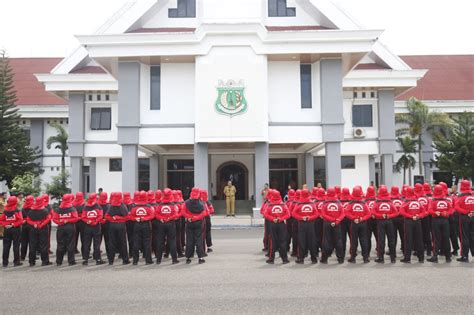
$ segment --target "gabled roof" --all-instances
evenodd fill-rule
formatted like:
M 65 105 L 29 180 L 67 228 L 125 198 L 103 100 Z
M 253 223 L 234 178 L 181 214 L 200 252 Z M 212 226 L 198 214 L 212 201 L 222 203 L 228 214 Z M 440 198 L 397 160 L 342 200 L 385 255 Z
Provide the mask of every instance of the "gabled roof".
M 49 73 L 63 58 L 9 58 L 9 63 L 13 71 L 14 77 L 14 86 L 16 91 L 17 99 L 16 105 L 65 105 L 66 102 L 50 93 L 46 92 L 44 85 L 40 83 L 34 75 L 36 73 Z
M 432 55 L 428 56 L 401 56 L 402 59 L 414 69 L 429 69 L 428 73 L 419 81 L 417 87 L 399 96 L 396 100 L 406 100 L 413 96 L 421 100 L 441 101 L 446 100 L 452 101 L 469 100 L 474 100 L 474 55 Z

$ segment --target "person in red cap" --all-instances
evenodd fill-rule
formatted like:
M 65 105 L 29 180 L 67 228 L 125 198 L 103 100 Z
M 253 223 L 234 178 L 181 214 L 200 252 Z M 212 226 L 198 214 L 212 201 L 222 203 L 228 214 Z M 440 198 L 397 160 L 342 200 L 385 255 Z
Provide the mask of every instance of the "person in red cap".
M 157 264 L 160 264 L 162 259 L 165 241 L 167 242 L 172 259 L 172 264 L 176 264 L 179 263 L 177 253 L 176 230 L 176 222 L 179 218 L 179 208 L 175 203 L 173 193 L 171 189 L 166 188 L 163 192 L 162 201 L 156 206 L 155 215 L 157 223 L 155 231 L 156 237 L 155 251 L 157 258 Z
M 459 214 L 459 235 L 461 243 L 461 257 L 457 259 L 457 261 L 464 262 L 469 262 L 469 251 L 471 252 L 471 256 L 474 256 L 474 195 L 471 188 L 471 183 L 467 180 L 461 181 L 460 194 L 456 201 L 456 210 Z
M 123 265 L 126 265 L 130 263 L 127 249 L 126 234 L 126 223 L 128 220 L 128 212 L 126 207 L 123 203 L 121 192 L 112 192 L 110 199 L 110 206 L 105 216 L 105 219 L 108 223 L 108 234 L 109 244 L 108 259 L 109 265 L 113 265 L 116 253 L 118 252 L 121 256 Z
M 339 264 L 344 263 L 344 254 L 342 240 L 342 232 L 340 223 L 341 223 L 344 217 L 344 209 L 337 197 L 336 190 L 333 188 L 329 188 L 324 202 L 323 202 L 321 215 L 324 220 L 323 227 L 323 249 L 320 263 L 327 264 L 328 258 L 335 248 L 336 251 L 336 256 Z
M 451 262 L 451 250 L 449 238 L 449 217 L 454 212 L 454 208 L 450 202 L 446 198 L 443 189 L 441 185 L 435 185 L 434 194 L 429 204 L 428 212 L 432 217 L 432 225 L 434 242 L 433 243 L 433 256 L 427 261 L 435 263 L 438 263 L 438 254 L 440 250 L 444 251 L 447 263 Z
M 396 254 L 395 239 L 396 237 L 392 219 L 398 216 L 398 211 L 392 203 L 387 187 L 385 185 L 381 185 L 379 189 L 377 199 L 373 208 L 372 213 L 377 221 L 377 258 L 374 262 L 380 263 L 384 263 L 385 245 L 385 240 L 387 237 L 391 263 L 395 263 Z
M 298 253 L 299 244 L 298 227 L 298 221 L 292 217 L 290 217 L 287 221 L 287 226 L 291 225 L 291 227 L 289 233 L 287 239 L 292 241 L 292 246 L 290 254 L 291 257 L 297 257 Z M 293 202 L 289 205 L 287 205 L 291 215 L 301 201 L 301 195 L 302 191 L 303 190 L 299 189 L 295 192 Z M 290 243 L 287 243 L 288 247 L 288 252 L 290 249 Z
M 376 243 L 377 243 L 378 234 L 377 233 L 377 222 L 374 215 L 372 215 L 370 219 L 367 221 L 368 231 L 368 246 L 369 256 L 372 248 L 372 235 L 375 239 Z M 371 212 L 372 213 L 376 200 L 376 194 L 375 187 L 370 185 L 367 189 L 365 199 L 367 206 Z
M 21 261 L 25 261 L 28 251 L 29 243 L 29 239 L 30 225 L 26 223 L 26 219 L 31 209 L 34 204 L 34 198 L 32 195 L 28 195 L 25 199 L 25 201 L 21 210 L 22 215 L 24 219 L 24 221 L 23 225 L 21 229 L 20 246 L 20 255 Z
M 88 265 L 88 260 L 90 256 L 91 246 L 93 241 L 93 258 L 96 262 L 96 265 L 101 265 L 105 263 L 101 258 L 100 248 L 102 235 L 101 229 L 101 225 L 103 218 L 103 211 L 101 207 L 97 202 L 97 193 L 91 193 L 88 197 L 87 203 L 82 212 L 81 217 L 82 223 L 83 221 L 85 225 L 83 235 L 84 236 L 83 243 L 83 251 L 82 255 L 83 259 L 83 265 Z
M 133 232 L 134 222 L 130 220 L 126 222 L 126 226 L 128 245 L 129 253 L 129 257 L 133 257 L 133 243 L 134 245 L 133 236 Z M 129 213 L 134 206 L 134 203 L 129 192 L 124 192 L 123 195 L 123 203 L 126 207 Z M 134 196 L 135 198 L 135 194 L 140 193 L 135 191 Z
M 45 206 L 45 207 L 48 211 L 49 214 L 51 214 L 53 209 L 51 205 L 50 204 L 50 199 L 48 194 L 43 194 L 42 196 Z M 53 252 L 51 250 L 51 241 L 52 225 L 51 220 L 50 223 L 48 225 L 48 230 L 49 228 L 48 235 L 48 252 L 49 254 L 53 254 Z
M 47 226 L 51 219 L 51 214 L 49 214 L 47 209 L 44 207 L 44 203 L 41 197 L 37 197 L 35 202 L 31 209 L 28 213 L 26 220 L 30 227 L 29 230 L 29 265 L 33 267 L 36 263 L 36 255 L 38 248 L 40 251 L 42 266 L 47 266 L 52 264 L 49 260 L 48 249 L 48 226 Z
M 139 255 L 140 249 L 143 249 L 146 264 L 149 265 L 153 263 L 151 254 L 152 246 L 151 237 L 152 232 L 151 221 L 155 216 L 154 209 L 151 205 L 147 203 L 147 193 L 143 190 L 139 195 L 139 197 L 129 214 L 130 221 L 134 222 L 134 227 L 133 229 L 134 233 L 133 240 L 134 238 L 133 251 L 133 265 L 137 265 L 139 260 Z
M 75 242 L 76 226 L 75 224 L 79 219 L 78 213 L 73 205 L 74 195 L 70 194 L 65 194 L 58 209 L 52 211 L 52 218 L 53 222 L 58 225 L 56 236 L 57 240 L 56 262 L 58 266 L 62 265 L 64 256 L 67 252 L 69 266 L 75 265 L 75 250 L 76 246 Z
M 403 227 L 404 229 L 404 218 L 402 214 L 400 212 L 402 207 L 404 203 L 404 200 L 399 191 L 399 187 L 395 186 L 392 186 L 390 195 L 391 197 L 392 203 L 397 210 L 399 214 L 398 216 L 393 219 L 393 223 L 395 232 L 395 247 L 397 244 L 398 240 L 397 233 L 400 238 L 401 242 L 401 251 L 404 252 L 404 244 L 405 240 L 404 233 Z
M 432 231 L 431 216 L 428 215 L 423 218 L 421 223 L 422 223 L 423 238 L 424 246 L 427 256 L 432 256 L 432 248 L 433 244 L 432 239 Z M 429 201 L 430 197 L 425 195 L 424 185 L 417 183 L 414 190 L 415 195 L 423 207 L 425 212 L 428 212 L 429 205 Z
M 269 244 L 269 258 L 266 262 L 269 264 L 274 264 L 275 253 L 278 250 L 280 254 L 280 258 L 282 258 L 283 264 L 289 263 L 287 249 L 287 230 L 285 222 L 290 216 L 290 212 L 286 205 L 283 202 L 280 193 L 276 190 L 272 190 L 269 201 L 265 209 L 264 215 L 265 219 L 269 221 L 269 225 L 268 226 L 270 235 Z
M 23 265 L 20 261 L 20 250 L 21 228 L 24 220 L 21 211 L 17 210 L 17 205 L 18 201 L 16 196 L 12 196 L 8 198 L 4 211 L 0 216 L 0 226 L 4 228 L 3 243 L 3 267 L 7 267 L 9 263 L 9 259 L 10 249 L 13 244 L 14 267 Z
M 459 236 L 459 216 L 457 211 L 454 211 L 452 215 L 451 215 L 449 219 L 450 228 L 450 236 L 451 246 L 453 250 L 452 256 L 458 256 L 459 249 L 460 249 L 458 240 Z M 457 186 L 453 185 L 450 193 L 446 183 L 442 182 L 438 184 L 442 186 L 446 197 L 453 207 L 455 208 L 457 196 Z
M 363 200 L 363 190 L 359 187 L 354 187 L 352 195 L 352 201 L 348 204 L 345 215 L 350 222 L 350 248 L 349 250 L 350 254 L 349 263 L 355 263 L 356 260 L 358 244 L 360 243 L 362 251 L 362 255 L 364 263 L 370 263 L 368 247 L 368 231 L 367 222 L 371 217 L 371 213 L 367 205 Z
M 201 193 L 201 198 L 202 202 L 206 205 L 208 212 L 208 213 L 205 218 L 205 244 L 207 248 L 208 253 L 213 251 L 212 247 L 213 245 L 212 240 L 211 229 L 212 227 L 211 216 L 215 211 L 213 206 L 208 197 L 208 193 L 206 190 L 202 190 Z
M 268 205 L 269 204 L 272 192 L 272 189 L 268 189 L 267 193 L 265 195 L 264 200 L 260 208 L 260 213 L 264 219 L 264 227 L 263 246 L 264 246 L 262 250 L 263 252 L 267 252 L 266 256 L 268 256 L 269 242 L 270 234 L 269 221 L 264 218 L 264 214 Z
M 413 249 L 415 249 L 420 263 L 424 263 L 424 251 L 422 230 L 421 219 L 428 214 L 425 212 L 423 207 L 414 193 L 413 187 L 405 187 L 404 194 L 406 199 L 401 208 L 400 209 L 400 213 L 404 218 L 404 237 L 405 241 L 403 250 L 404 257 L 400 262 L 406 263 L 410 263 Z
M 106 214 L 107 214 L 110 207 L 110 205 L 108 201 L 108 194 L 105 192 L 100 192 L 99 195 L 98 203 L 101 208 L 102 208 L 104 217 L 102 223 L 101 230 L 103 241 L 105 245 L 105 248 L 107 257 L 109 257 L 109 235 L 108 230 L 109 224 L 105 219 Z
M 341 232 L 342 236 L 343 248 L 344 253 L 346 252 L 347 238 L 349 237 L 350 239 L 350 229 L 351 221 L 346 217 L 345 216 L 341 223 Z M 352 200 L 352 197 L 349 188 L 344 187 L 341 192 L 339 196 L 339 200 L 340 200 L 343 207 L 345 213 L 347 211 L 347 207 Z
M 305 188 L 301 193 L 301 197 L 300 201 L 293 210 L 292 214 L 294 218 L 298 223 L 298 258 L 296 261 L 297 264 L 303 264 L 305 256 L 309 250 L 312 264 L 316 264 L 318 256 L 316 246 L 316 239 L 314 226 L 314 222 L 320 215 L 315 204 L 311 201 L 310 196 L 311 198 L 310 192 Z
M 83 252 L 82 247 L 83 249 L 83 235 L 85 224 L 80 220 L 76 222 L 75 237 L 75 253 L 79 253 L 78 249 L 79 239 L 80 237 L 81 241 L 81 249 L 80 253 L 82 254 Z M 76 209 L 78 217 L 80 218 L 82 214 L 82 212 L 85 206 L 85 202 L 84 193 L 82 192 L 77 192 L 74 198 L 74 195 L 73 197 L 73 201 L 72 206 Z
M 191 264 L 191 258 L 194 254 L 195 248 L 199 259 L 199 264 L 205 263 L 204 256 L 205 256 L 202 238 L 202 221 L 206 215 L 206 210 L 205 206 L 200 199 L 200 189 L 195 187 L 191 190 L 190 198 L 182 205 L 182 212 L 186 222 L 186 263 Z
M 294 224 L 297 224 L 297 222 L 292 215 L 288 220 L 287 223 L 287 240 L 288 252 L 295 253 L 296 255 L 297 251 L 297 240 L 298 235 L 294 235 L 293 231 L 294 229 Z M 296 191 L 292 189 L 290 189 L 287 194 L 287 199 L 285 203 L 289 210 L 291 214 L 293 213 L 293 209 L 295 204 Z
M 323 242 L 322 244 L 323 234 L 323 225 L 324 221 L 321 215 L 324 202 L 326 198 L 326 192 L 323 188 L 319 188 L 317 193 L 314 202 L 320 215 L 315 221 L 314 225 L 315 229 L 316 241 L 316 246 L 319 256 L 319 252 L 322 252 L 322 248 Z
M 176 240 L 178 257 L 180 258 L 185 257 L 184 250 L 186 242 L 185 235 L 185 228 L 186 222 L 182 210 L 184 203 L 184 201 L 181 190 L 172 190 L 175 205 L 178 207 L 179 218 L 175 221 L 176 223 Z

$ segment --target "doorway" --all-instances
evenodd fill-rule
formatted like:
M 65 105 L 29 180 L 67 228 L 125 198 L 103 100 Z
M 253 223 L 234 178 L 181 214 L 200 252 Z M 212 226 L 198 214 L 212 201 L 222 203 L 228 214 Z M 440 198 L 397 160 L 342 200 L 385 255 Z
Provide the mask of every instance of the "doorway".
M 217 199 L 222 200 L 226 199 L 223 192 L 225 186 L 230 179 L 236 188 L 236 200 L 248 200 L 248 170 L 245 165 L 239 162 L 234 161 L 230 161 L 223 164 L 217 169 L 216 180 L 217 178 Z

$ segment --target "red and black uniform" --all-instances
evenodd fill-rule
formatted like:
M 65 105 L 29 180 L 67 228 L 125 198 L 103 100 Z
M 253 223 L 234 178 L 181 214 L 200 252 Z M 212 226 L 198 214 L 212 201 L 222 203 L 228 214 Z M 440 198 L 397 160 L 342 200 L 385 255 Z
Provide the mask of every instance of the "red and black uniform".
M 350 239 L 350 229 L 351 221 L 346 217 L 345 216 L 341 223 L 341 233 L 342 237 L 343 249 L 344 253 L 346 252 L 347 238 L 349 237 Z M 343 188 L 339 196 L 339 200 L 340 200 L 344 210 L 345 213 L 349 204 L 352 200 L 352 197 L 348 188 Z
M 197 188 L 193 188 L 189 199 L 183 204 L 182 209 L 182 213 L 186 221 L 186 253 L 187 263 L 191 263 L 191 258 L 194 254 L 195 248 L 200 262 L 201 263 L 205 262 L 203 258 L 205 254 L 203 246 L 202 221 L 207 214 L 206 208 L 200 199 L 200 190 Z
M 416 197 L 412 188 L 408 187 L 405 191 L 406 200 L 400 209 L 400 213 L 404 219 L 404 248 L 404 257 L 401 261 L 407 263 L 410 263 L 413 250 L 414 248 L 416 252 L 420 263 L 424 261 L 424 251 L 422 229 L 421 220 L 427 215 L 424 211 L 423 207 Z
M 287 220 L 287 248 L 289 253 L 291 249 L 291 254 L 292 256 L 297 254 L 298 247 L 297 244 L 297 240 L 298 236 L 296 232 L 296 230 L 294 230 L 294 226 L 298 224 L 296 219 L 292 216 Z M 291 214 L 293 213 L 293 205 L 295 201 L 296 194 L 295 190 L 291 189 L 290 189 L 287 194 L 287 199 L 285 203 L 289 210 Z
M 337 258 L 339 263 L 343 263 L 345 254 L 343 249 L 341 223 L 344 217 L 344 210 L 342 204 L 337 198 L 336 192 L 334 188 L 329 188 L 327 192 L 326 200 L 323 202 L 321 215 L 324 221 L 323 226 L 323 250 L 321 259 L 321 263 L 327 263 L 327 260 L 335 248 Z
M 161 263 L 165 242 L 169 245 L 169 251 L 171 255 L 173 265 L 179 262 L 177 258 L 176 225 L 177 226 L 176 222 L 180 217 L 179 209 L 174 202 L 174 197 L 171 189 L 165 189 L 163 192 L 163 198 L 160 204 L 157 205 L 155 209 L 155 218 L 157 223 L 155 232 L 157 241 L 156 243 L 155 252 L 157 256 L 157 264 Z
M 395 247 L 397 244 L 398 240 L 397 233 L 400 238 L 401 242 L 401 249 L 403 253 L 404 251 L 404 244 L 405 240 L 404 235 L 404 218 L 402 214 L 400 212 L 402 207 L 404 203 L 404 199 L 403 198 L 400 194 L 399 189 L 396 185 L 391 188 L 391 197 L 392 203 L 397 210 L 397 212 L 400 214 L 392 220 L 393 222 L 396 237 L 395 238 Z
M 113 265 L 116 253 L 120 253 L 124 265 L 129 264 L 129 258 L 127 249 L 126 232 L 126 223 L 128 220 L 128 211 L 126 207 L 122 202 L 122 192 L 115 192 L 111 194 L 110 201 L 110 206 L 105 216 L 105 219 L 108 224 L 108 234 L 109 246 L 108 257 L 109 265 Z
M 104 263 L 101 258 L 100 248 L 101 244 L 102 233 L 101 228 L 103 217 L 103 211 L 101 207 L 97 202 L 97 193 L 91 193 L 88 197 L 87 203 L 82 212 L 81 217 L 82 222 L 85 224 L 83 237 L 83 264 L 87 266 L 90 254 L 92 241 L 93 243 L 93 258 L 96 262 L 97 266 Z
M 269 221 L 268 226 L 270 231 L 269 248 L 269 258 L 266 263 L 273 264 L 276 250 L 278 250 L 284 264 L 288 263 L 287 243 L 287 230 L 285 222 L 290 216 L 290 212 L 287 206 L 283 202 L 280 193 L 274 189 L 271 194 L 269 202 L 265 208 L 264 218 Z
M 48 211 L 49 214 L 51 214 L 53 209 L 49 203 L 50 202 L 49 195 L 47 194 L 43 194 L 42 196 L 44 203 L 45 207 Z M 48 225 L 48 230 L 49 228 L 48 235 L 48 250 L 49 254 L 52 254 L 51 247 L 51 241 L 52 225 L 51 220 Z
M 134 233 L 133 237 L 134 241 L 133 248 L 133 264 L 137 266 L 139 259 L 139 250 L 143 248 L 146 264 L 152 264 L 153 262 L 151 254 L 152 246 L 152 230 L 151 221 L 155 216 L 153 207 L 147 203 L 147 195 L 145 191 L 139 193 L 139 199 L 129 213 L 129 217 L 130 221 L 134 222 L 134 227 L 133 229 Z
M 80 220 L 77 212 L 73 205 L 74 196 L 71 194 L 65 194 L 62 199 L 59 209 L 52 211 L 52 221 L 58 225 L 56 236 L 57 240 L 56 261 L 57 265 L 62 265 L 64 255 L 67 253 L 68 261 L 69 265 L 75 265 L 75 251 L 76 245 L 75 241 L 76 229 L 76 223 Z M 83 240 L 83 236 L 81 236 L 81 240 Z
M 132 257 L 133 255 L 134 233 L 133 230 L 134 226 L 134 222 L 130 220 L 126 222 L 126 226 L 128 245 L 129 253 L 129 257 Z M 134 206 L 131 196 L 129 192 L 124 192 L 123 195 L 123 202 L 125 206 L 126 206 L 129 213 Z M 136 194 L 140 192 L 135 192 L 134 195 L 134 200 L 136 195 Z
M 323 227 L 323 225 L 324 221 L 320 215 L 315 221 L 314 224 L 316 239 L 316 247 L 319 255 L 320 250 L 322 252 Z M 322 214 L 322 207 L 326 197 L 326 193 L 324 189 L 323 188 L 319 188 L 315 198 L 314 201 L 318 211 L 318 213 Z
M 309 191 L 305 189 L 301 191 L 301 199 L 298 205 L 296 205 L 292 213 L 293 217 L 298 223 L 298 258 L 297 263 L 304 263 L 304 258 L 309 249 L 312 263 L 317 263 L 317 257 L 318 255 L 316 247 L 316 238 L 314 226 L 314 222 L 320 215 L 315 204 L 311 200 Z
M 78 249 L 79 238 L 80 236 L 81 242 L 81 248 L 80 253 L 83 257 L 83 253 L 84 233 L 85 224 L 82 220 L 78 220 L 76 224 L 75 237 L 75 251 L 78 252 L 77 247 Z M 77 192 L 73 201 L 72 206 L 76 209 L 78 217 L 81 218 L 82 214 L 82 212 L 85 206 L 85 202 L 84 195 L 82 192 Z
M 270 237 L 270 229 L 268 220 L 264 219 L 264 229 L 263 246 L 263 251 L 268 251 L 269 247 Z M 272 189 L 269 189 L 262 204 L 260 208 L 260 214 L 264 217 L 264 214 L 266 210 L 266 208 L 269 203 L 269 199 L 272 193 Z
M 8 198 L 7 203 L 4 209 L 4 213 L 0 215 L 0 227 L 5 227 L 3 238 L 3 267 L 7 267 L 9 263 L 9 259 L 10 249 L 13 244 L 14 266 L 18 266 L 22 265 L 20 261 L 20 247 L 21 231 L 21 227 L 24 221 L 21 211 L 17 210 L 17 197 L 12 196 Z
M 378 196 L 372 211 L 372 213 L 377 221 L 377 257 L 376 262 L 380 263 L 384 262 L 385 244 L 385 240 L 387 237 L 391 262 L 395 264 L 396 252 L 396 244 L 395 240 L 396 236 L 392 219 L 398 216 L 398 211 L 392 203 L 386 186 L 382 185 L 379 189 Z
M 182 194 L 182 192 L 178 190 L 176 191 L 173 190 L 173 197 L 175 201 L 175 205 L 178 207 L 179 213 L 179 218 L 175 221 L 176 223 L 176 243 L 178 255 L 178 257 L 184 257 L 184 251 L 186 242 L 185 229 L 186 221 L 183 215 L 182 209 L 184 204 L 184 200 Z
M 431 216 L 427 215 L 422 220 L 422 225 L 423 237 L 424 247 L 427 253 L 427 256 L 431 256 L 432 248 L 433 245 L 432 240 L 432 231 Z M 430 196 L 427 196 L 423 185 L 418 183 L 415 186 L 415 194 L 419 201 L 423 207 L 425 212 L 428 212 Z M 429 186 L 429 184 L 424 184 L 427 185 Z
M 26 220 L 29 225 L 29 262 L 30 266 L 34 266 L 36 262 L 36 253 L 39 248 L 42 264 L 42 266 L 50 265 L 48 251 L 48 224 L 51 220 L 51 216 L 48 211 L 44 206 L 43 200 L 41 197 L 37 197 L 35 203 L 31 209 L 28 213 Z
M 101 230 L 103 241 L 105 245 L 106 253 L 107 257 L 109 257 L 109 235 L 108 230 L 109 224 L 105 219 L 105 217 L 109 210 L 110 206 L 108 202 L 108 196 L 106 192 L 101 192 L 99 195 L 98 203 L 101 208 L 102 208 L 104 217 L 102 223 Z
M 377 237 L 378 239 L 377 230 L 377 221 L 373 215 L 372 215 L 370 219 L 367 221 L 368 231 L 368 246 L 369 256 L 372 248 L 372 235 L 375 239 L 377 244 Z M 372 212 L 375 205 L 376 199 L 376 192 L 374 187 L 370 185 L 367 189 L 365 199 L 366 204 L 372 214 Z
M 450 226 L 449 228 L 450 232 L 450 237 L 451 245 L 453 250 L 452 255 L 457 256 L 460 248 L 458 239 L 459 237 L 459 215 L 456 209 L 449 218 L 449 222 Z M 443 190 L 446 197 L 451 204 L 453 208 L 455 208 L 457 196 L 456 192 L 449 193 L 448 187 L 446 183 L 442 182 L 438 183 L 443 187 Z
M 365 263 L 369 262 L 368 239 L 368 231 L 367 222 L 371 217 L 371 213 L 363 198 L 363 193 L 361 187 L 355 187 L 353 190 L 353 199 L 348 205 L 345 212 L 345 216 L 350 222 L 350 257 L 349 262 L 354 263 L 357 255 L 358 244 L 360 243 L 362 251 L 362 255 Z
M 472 256 L 474 256 L 474 194 L 472 193 L 470 181 L 464 180 L 461 183 L 460 194 L 456 201 L 456 210 L 459 214 L 459 233 L 461 244 L 461 257 L 457 260 L 463 262 L 468 262 L 469 252 L 470 251 Z
M 25 260 L 28 252 L 29 242 L 29 237 L 30 225 L 26 223 L 26 219 L 34 203 L 34 198 L 32 195 L 28 195 L 25 199 L 25 201 L 22 209 L 21 210 L 22 215 L 24 219 L 24 222 L 21 229 L 20 248 L 20 253 L 21 261 Z
M 449 218 L 454 211 L 454 207 L 445 197 L 442 186 L 436 184 L 434 191 L 434 195 L 432 200 L 430 200 L 428 211 L 432 218 L 433 240 L 433 257 L 427 261 L 433 262 L 437 262 L 438 256 L 440 249 L 445 252 L 446 262 L 451 262 L 451 250 L 449 238 L 450 237 L 449 230 Z
M 215 212 L 214 208 L 212 204 L 208 199 L 208 192 L 204 190 L 201 193 L 201 198 L 204 204 L 206 205 L 207 209 L 207 214 L 205 218 L 205 239 L 204 239 L 206 247 L 208 252 L 212 252 L 213 251 L 210 247 L 214 244 L 212 242 L 211 227 L 212 229 L 211 215 Z

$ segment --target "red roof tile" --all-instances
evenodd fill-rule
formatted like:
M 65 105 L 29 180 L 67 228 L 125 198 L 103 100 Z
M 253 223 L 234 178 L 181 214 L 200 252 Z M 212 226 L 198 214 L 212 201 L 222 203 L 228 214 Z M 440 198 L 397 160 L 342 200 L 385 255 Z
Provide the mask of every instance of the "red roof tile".
M 374 63 L 371 63 L 367 64 L 360 64 L 355 67 L 355 70 L 386 70 L 391 68 L 385 67 L 384 66 Z
M 67 103 L 65 101 L 45 91 L 44 86 L 36 78 L 33 74 L 40 73 L 49 73 L 63 58 L 10 58 L 9 62 L 14 74 L 14 84 L 18 101 L 15 103 L 18 105 L 63 105 Z
M 107 72 L 98 66 L 84 66 L 86 67 L 79 68 L 72 71 L 69 73 L 76 74 L 104 74 Z
M 417 87 L 399 96 L 396 100 L 406 100 L 413 96 L 421 100 L 474 100 L 474 55 L 434 55 L 430 56 L 400 56 L 412 69 L 429 69 L 424 78 L 418 81 Z
M 322 26 L 315 26 L 308 25 L 304 26 L 266 26 L 266 29 L 271 32 L 276 31 L 296 31 L 315 30 L 331 30 L 331 28 L 329 28 Z
M 184 32 L 193 33 L 195 30 L 195 28 L 190 28 L 178 27 L 176 28 L 141 28 L 134 30 L 129 31 L 126 33 L 186 33 Z

